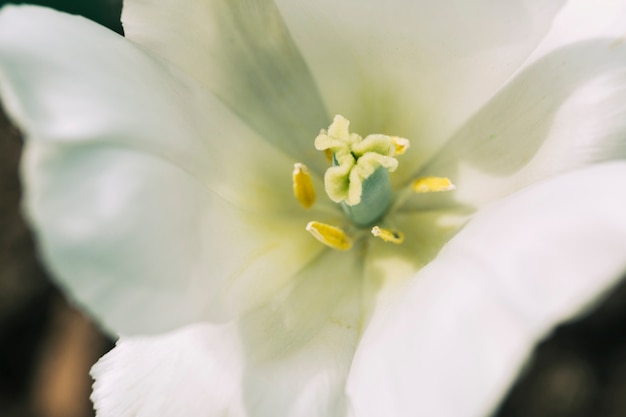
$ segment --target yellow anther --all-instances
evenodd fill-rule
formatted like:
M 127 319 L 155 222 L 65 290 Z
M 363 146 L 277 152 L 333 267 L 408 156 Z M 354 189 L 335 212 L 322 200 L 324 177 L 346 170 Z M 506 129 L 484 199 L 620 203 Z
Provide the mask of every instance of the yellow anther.
M 383 229 L 378 226 L 374 226 L 371 231 L 372 235 L 381 239 L 386 242 L 390 242 L 395 244 L 399 244 L 403 243 L 404 239 L 404 234 L 401 232 L 388 229 Z
M 454 190 L 456 188 L 448 178 L 444 177 L 425 177 L 414 180 L 411 186 L 414 192 L 419 193 L 439 192 L 446 191 Z
M 298 201 L 303 207 L 308 209 L 314 204 L 316 197 L 311 175 L 307 167 L 301 163 L 295 163 L 292 175 L 293 189 L 294 195 Z
M 307 224 L 306 229 L 308 231 L 320 242 L 334 249 L 345 251 L 349 250 L 352 246 L 352 241 L 342 229 L 326 224 L 315 221 L 312 221 Z
M 405 153 L 409 148 L 410 147 L 410 143 L 408 139 L 400 137 L 392 136 L 390 138 L 393 145 L 395 149 L 395 155 L 401 155 Z

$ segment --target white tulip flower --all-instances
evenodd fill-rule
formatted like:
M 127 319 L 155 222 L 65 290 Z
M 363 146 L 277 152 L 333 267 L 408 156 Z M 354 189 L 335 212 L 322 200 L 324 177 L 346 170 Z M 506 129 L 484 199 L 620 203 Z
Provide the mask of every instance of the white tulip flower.
M 122 18 L 126 39 L 82 18 L 32 6 L 9 6 L 0 11 L 0 96 L 8 114 L 26 135 L 22 169 L 26 209 L 45 261 L 62 287 L 120 341 L 94 368 L 94 402 L 98 417 L 484 417 L 492 413 L 536 345 L 559 323 L 581 314 L 610 290 L 626 270 L 626 2 L 622 0 L 393 0 L 125 0 Z

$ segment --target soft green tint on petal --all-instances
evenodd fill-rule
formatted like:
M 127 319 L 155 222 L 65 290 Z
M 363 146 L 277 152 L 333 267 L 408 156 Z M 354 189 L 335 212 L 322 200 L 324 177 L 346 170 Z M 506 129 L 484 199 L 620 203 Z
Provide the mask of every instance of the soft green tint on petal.
M 368 322 L 375 316 L 384 313 L 397 299 L 416 273 L 434 259 L 441 249 L 465 224 L 472 213 L 458 208 L 443 210 L 428 210 L 393 213 L 391 222 L 381 224 L 393 230 L 401 231 L 405 237 L 404 242 L 400 245 L 391 244 L 378 239 L 370 239 L 363 261 L 364 265 L 362 278 L 364 287 L 364 323 Z
M 82 18 L 63 14 L 44 8 L 23 6 L 4 8 L 0 30 L 2 93 L 8 112 L 28 135 L 30 142 L 46 141 L 65 146 L 77 146 L 113 144 L 153 155 L 179 166 L 233 204 L 260 210 L 290 208 L 292 161 L 275 148 L 269 146 L 212 96 L 183 74 L 147 54 L 116 34 Z
M 601 161 L 626 158 L 626 47 L 623 23 L 626 18 L 626 6 L 624 2 L 604 1 L 600 4 L 576 1 L 566 7 L 540 49 L 545 54 L 533 60 L 451 139 L 449 143 L 420 175 L 447 175 L 458 186 L 454 196 L 457 202 L 479 207 L 543 178 Z M 585 34 L 584 41 L 579 39 L 578 34 Z
M 534 49 L 547 31 L 561 4 L 561 0 L 540 1 L 456 0 L 441 2 L 426 0 L 397 1 L 325 0 L 277 0 L 278 5 L 319 86 L 330 114 L 341 114 L 352 121 L 352 130 L 362 134 L 381 133 L 406 137 L 413 143 L 396 176 L 398 180 L 427 161 L 458 127 L 488 100 Z
M 31 219 L 37 228 L 41 248 L 55 276 L 86 309 L 96 315 L 110 330 L 126 334 L 161 331 L 196 321 L 221 321 L 263 304 L 322 248 L 303 231 L 308 217 L 278 213 L 274 215 L 250 212 L 225 203 L 180 169 L 151 156 L 116 148 L 60 149 L 41 145 L 28 149 L 24 164 L 29 190 L 27 202 Z
M 474 417 L 489 415 L 506 390 L 533 348 L 555 325 L 584 311 L 609 289 L 626 269 L 626 196 L 616 184 L 626 183 L 626 162 L 603 164 L 564 175 L 529 187 L 478 213 L 415 278 L 386 313 L 376 318 L 366 332 L 355 357 L 347 387 L 354 414 L 359 417 L 402 416 Z
M 26 186 L 25 203 L 43 253 L 58 281 L 113 332 L 129 333 L 161 331 L 194 321 L 226 319 L 258 306 L 323 249 L 303 231 L 312 213 L 304 217 L 291 193 L 291 161 L 256 136 L 216 100 L 199 87 L 117 35 L 85 19 L 35 7 L 5 7 L 0 15 L 0 87 L 8 112 L 24 131 L 27 138 L 22 176 Z
M 177 0 L 127 0 L 124 4 L 122 19 L 126 36 L 160 55 L 193 76 L 204 86 L 210 89 L 267 140 L 316 171 L 322 174 L 325 161 L 312 147 L 312 141 L 321 128 L 328 125 L 329 119 L 310 73 L 283 22 L 272 0 L 218 0 L 181 2 Z
M 94 367 L 92 373 L 96 380 L 92 397 L 99 417 L 131 417 L 142 416 L 177 417 L 245 417 L 344 417 L 346 405 L 343 390 L 354 351 L 358 342 L 360 311 L 360 284 L 356 257 L 334 251 L 328 251 L 305 269 L 267 305 L 251 313 L 238 322 L 220 326 L 198 325 L 185 328 L 172 333 L 150 338 L 139 337 L 121 338 L 117 346 Z

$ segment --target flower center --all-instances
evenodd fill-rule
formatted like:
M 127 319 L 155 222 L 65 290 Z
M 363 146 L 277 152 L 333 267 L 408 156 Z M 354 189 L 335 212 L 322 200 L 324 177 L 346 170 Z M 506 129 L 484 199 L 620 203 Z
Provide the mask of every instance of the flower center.
M 383 216 L 390 204 L 393 196 L 389 174 L 397 169 L 399 163 L 394 156 L 398 154 L 394 142 L 400 142 L 404 145 L 399 148 L 403 151 L 408 147 L 408 140 L 379 134 L 369 135 L 364 139 L 357 134 L 349 132 L 349 121 L 343 117 L 337 115 L 327 131 L 322 130 L 315 140 L 314 144 L 317 150 L 330 152 L 332 156 L 332 166 L 326 172 L 324 178 L 326 192 L 331 200 L 341 205 L 344 211 L 354 224 L 360 227 L 370 226 Z
M 315 140 L 314 145 L 317 150 L 324 151 L 331 163 L 324 176 L 325 191 L 330 199 L 341 206 L 351 224 L 361 229 L 366 227 L 371 228 L 372 235 L 386 242 L 400 244 L 405 240 L 402 232 L 381 227 L 376 224 L 383 219 L 392 202 L 394 195 L 389 175 L 398 168 L 398 160 L 394 157 L 403 154 L 409 148 L 409 141 L 403 138 L 379 134 L 371 134 L 364 138 L 355 133 L 349 133 L 349 121 L 342 116 L 337 115 L 327 130 L 322 130 Z M 337 250 L 349 250 L 352 246 L 353 238 L 341 228 L 311 220 L 306 228 L 319 241 Z M 294 195 L 304 208 L 311 208 L 316 200 L 310 172 L 303 163 L 296 163 L 292 177 Z M 449 179 L 440 177 L 428 177 L 415 180 L 412 184 L 411 189 L 417 193 L 444 191 L 455 189 Z

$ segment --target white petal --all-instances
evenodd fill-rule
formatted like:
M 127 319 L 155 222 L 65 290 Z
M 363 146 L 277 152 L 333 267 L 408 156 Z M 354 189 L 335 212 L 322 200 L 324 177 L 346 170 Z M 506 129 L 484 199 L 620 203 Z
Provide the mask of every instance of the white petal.
M 363 134 L 380 133 L 402 136 L 411 140 L 411 149 L 402 158 L 413 170 L 429 159 L 433 152 L 499 88 L 533 50 L 546 32 L 562 1 L 529 1 L 459 0 L 440 2 L 425 0 L 399 1 L 321 0 L 276 0 L 281 12 L 314 75 L 330 113 L 343 115 L 352 121 L 353 131 Z
M 405 237 L 404 241 L 400 246 L 373 238 L 368 244 L 368 248 L 363 260 L 364 264 L 362 276 L 364 300 L 364 329 L 372 318 L 382 314 L 392 306 L 404 292 L 417 272 L 431 262 L 446 243 L 455 235 L 468 219 L 469 213 L 459 210 L 434 210 L 430 211 L 400 212 L 390 216 L 394 223 L 388 227 L 403 233 Z
M 195 325 L 161 336 L 121 338 L 114 349 L 104 356 L 91 370 L 95 380 L 92 398 L 99 417 L 150 416 L 210 416 L 208 410 L 215 410 L 217 415 L 225 407 L 237 407 L 236 396 L 239 392 L 238 374 L 242 373 L 243 363 L 237 359 L 243 348 L 238 340 L 232 337 L 234 332 L 227 326 Z
M 303 230 L 312 213 L 304 217 L 291 193 L 291 162 L 249 131 L 217 101 L 192 82 L 187 81 L 122 38 L 86 20 L 36 7 L 4 8 L 0 17 L 0 86 L 8 111 L 28 136 L 22 173 L 26 188 L 25 202 L 46 260 L 60 282 L 112 331 L 127 333 L 160 331 L 194 321 L 223 319 L 260 305 L 322 249 Z
M 264 214 L 252 215 L 217 198 L 183 172 L 153 157 L 117 149 L 77 150 L 47 150 L 40 146 L 29 150 L 25 164 L 28 177 L 28 204 L 46 260 L 61 283 L 90 311 L 94 313 L 113 331 L 127 333 L 160 331 L 198 320 L 224 320 L 262 303 L 322 249 L 304 230 L 307 218 Z
M 320 173 L 326 161 L 312 146 L 313 140 L 321 128 L 328 125 L 329 119 L 309 71 L 293 42 L 275 6 L 270 0 L 181 2 L 176 0 L 129 0 L 124 3 L 122 18 L 126 37 L 150 49 L 185 70 L 213 92 L 265 138 Z
M 4 7 L 0 34 L 2 94 L 9 113 L 28 134 L 31 141 L 48 141 L 61 145 L 89 145 L 112 144 L 155 155 L 179 166 L 231 202 L 243 206 L 258 209 L 284 208 L 285 198 L 292 192 L 290 174 L 293 162 L 271 147 L 249 130 L 214 98 L 192 81 L 147 54 L 116 34 L 84 19 L 37 7 Z
M 92 397 L 99 417 L 139 417 L 143 416 L 176 417 L 246 416 L 265 417 L 340 417 L 345 409 L 343 388 L 357 340 L 360 313 L 359 296 L 360 281 L 355 269 L 355 257 L 330 251 L 300 275 L 269 305 L 252 313 L 238 323 L 220 326 L 196 325 L 166 335 L 147 338 L 121 338 L 116 347 L 94 367 L 92 373 L 96 380 Z
M 626 13 L 626 6 L 623 2 L 612 0 L 599 0 L 591 4 L 584 0 L 569 0 L 556 18 L 550 31 L 530 58 L 527 65 L 532 63 L 548 53 L 564 46 L 597 38 L 610 38 L 617 44 L 623 43 L 625 39 L 623 20 Z
M 626 181 L 626 163 L 609 163 L 568 174 L 523 190 L 478 214 L 441 252 L 437 258 L 420 272 L 399 301 L 387 315 L 379 317 L 367 331 L 355 357 L 347 389 L 356 416 L 362 417 L 387 415 L 400 416 L 476 417 L 488 415 L 503 395 L 534 346 L 558 323 L 579 314 L 608 290 L 626 269 L 626 196 L 618 186 Z
M 626 17 L 626 3 L 613 1 L 603 1 L 593 4 L 583 1 L 572 1 L 556 20 L 554 27 L 529 64 L 489 103 L 461 129 L 421 175 L 443 175 L 451 177 L 456 186 L 456 201 L 479 207 L 525 186 L 536 180 L 601 161 L 626 157 L 626 51 L 623 22 Z

